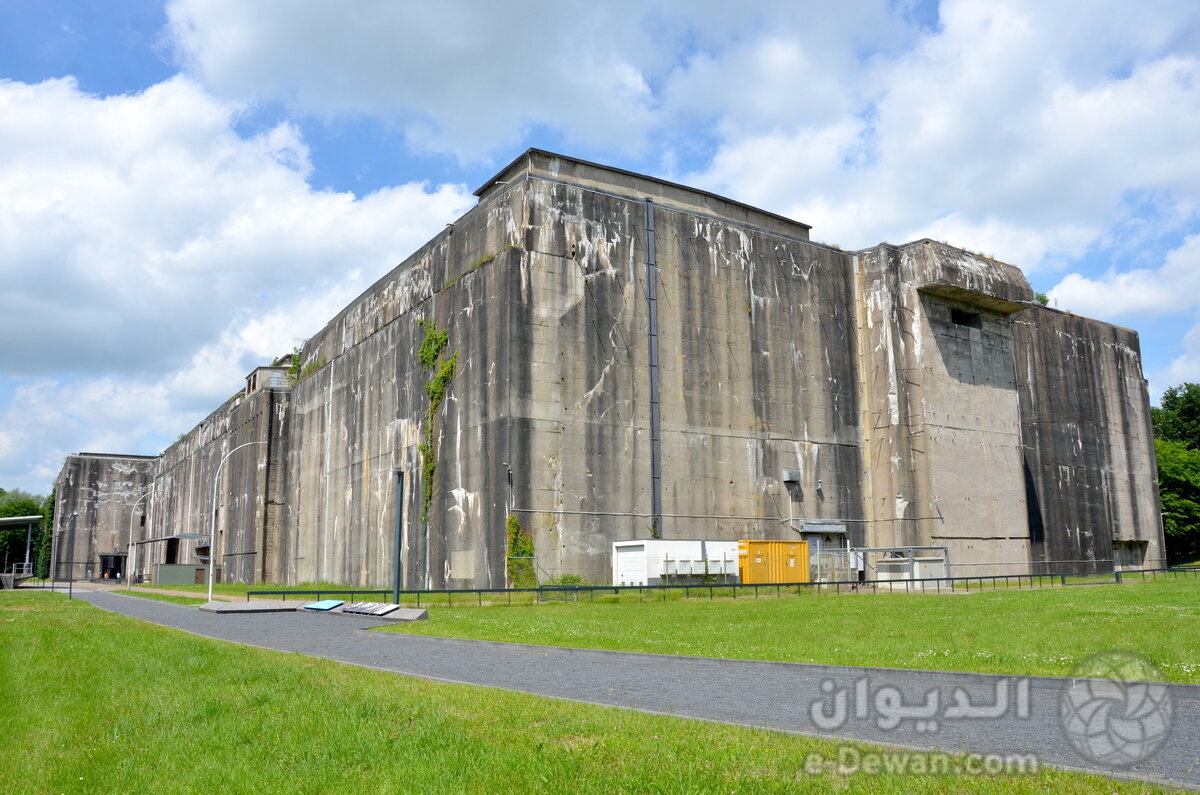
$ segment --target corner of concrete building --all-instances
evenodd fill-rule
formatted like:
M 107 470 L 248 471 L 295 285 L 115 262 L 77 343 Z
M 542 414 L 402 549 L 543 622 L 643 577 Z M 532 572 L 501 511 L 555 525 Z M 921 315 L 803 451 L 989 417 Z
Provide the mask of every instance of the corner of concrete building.
M 884 245 L 856 254 L 860 289 L 861 384 L 867 409 L 863 422 L 865 470 L 871 485 L 872 547 L 931 546 L 946 548 L 955 573 L 982 575 L 1027 568 L 1029 561 L 1024 485 L 1021 473 L 1021 425 L 1013 349 L 1013 318 L 1024 310 L 1033 293 L 1017 268 L 934 241 L 922 240 L 900 246 Z
M 156 457 L 142 459 L 148 533 L 176 544 L 147 544 L 146 564 L 205 556 L 215 517 L 223 580 L 288 582 L 323 581 L 362 587 L 505 587 L 509 515 L 533 538 L 539 580 L 571 574 L 606 582 L 613 542 L 642 539 L 776 540 L 835 535 L 858 547 L 945 546 L 956 575 L 1053 566 L 1072 559 L 1096 570 L 1163 558 L 1149 411 L 1135 333 L 1037 307 L 1025 276 L 1014 266 L 928 239 L 847 253 L 809 240 L 809 226 L 688 187 L 531 149 L 479 189 L 479 203 L 362 293 L 301 347 L 293 383 L 280 382 L 282 367 L 256 369 L 242 391 Z M 74 461 L 65 465 L 60 505 L 118 506 L 117 464 Z M 419 354 L 431 333 L 446 333 L 446 346 L 430 368 Z M 78 538 L 120 521 L 97 509 Z
M 1142 371 L 1138 335 L 1132 330 L 1036 305 L 1022 315 L 1016 327 L 1026 488 L 1034 569 L 1051 570 L 1067 565 L 1098 572 L 1165 565 L 1164 541 L 1157 488 L 1157 474 L 1147 386 Z
M 52 577 L 65 580 L 102 579 L 106 572 L 113 578 L 118 572 L 124 575 L 130 534 L 140 528 L 139 503 L 153 477 L 157 457 L 84 452 L 66 457 L 55 484 L 55 518 L 51 565 Z

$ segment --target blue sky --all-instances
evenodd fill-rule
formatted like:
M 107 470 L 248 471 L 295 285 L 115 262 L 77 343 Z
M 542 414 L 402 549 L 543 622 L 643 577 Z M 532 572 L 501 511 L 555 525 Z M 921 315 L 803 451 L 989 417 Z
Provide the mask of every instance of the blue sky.
M 715 0 L 517 0 L 507 3 L 278 0 L 64 1 L 0 0 L 0 273 L 7 287 L 0 296 L 0 486 L 46 493 L 65 455 L 82 450 L 154 454 L 238 389 L 244 375 L 313 333 L 354 296 L 474 203 L 471 192 L 527 146 L 537 146 L 702 187 L 810 223 L 816 239 L 851 249 L 930 236 L 1014 263 L 1061 308 L 1139 330 L 1152 397 L 1174 383 L 1200 380 L 1200 9 L 1194 0 L 1064 2 L 980 0 L 726 3 Z

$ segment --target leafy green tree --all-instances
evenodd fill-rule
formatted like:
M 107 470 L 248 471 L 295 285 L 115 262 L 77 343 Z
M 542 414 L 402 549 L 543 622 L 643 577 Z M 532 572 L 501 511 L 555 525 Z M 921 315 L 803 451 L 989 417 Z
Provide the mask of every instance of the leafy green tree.
M 1200 450 L 1200 384 L 1185 383 L 1165 390 L 1159 406 L 1151 409 L 1155 438 L 1178 442 L 1193 450 Z
M 51 559 L 56 492 L 53 487 L 43 503 L 42 513 L 43 517 L 39 530 L 36 551 L 36 563 L 35 572 L 38 577 L 45 578 L 49 576 L 50 563 Z
M 0 518 L 23 516 L 43 516 L 44 498 L 30 494 L 19 489 L 0 490 Z M 0 560 L 7 571 L 11 563 L 24 561 L 27 527 L 21 525 L 0 527 Z M 40 543 L 42 531 L 35 529 L 35 537 Z
M 1155 444 L 1158 462 L 1160 495 L 1168 560 L 1171 564 L 1200 559 L 1200 450 L 1191 449 L 1180 442 L 1167 439 L 1156 439 Z
M 532 535 L 522 528 L 517 518 L 510 514 L 505 522 L 508 542 L 508 555 L 507 562 L 509 587 L 518 588 L 526 588 L 537 587 L 538 584 L 534 566 L 534 547 Z
M 1151 408 L 1156 441 L 1159 475 L 1159 487 L 1168 560 L 1172 563 L 1187 562 L 1200 558 L 1200 384 L 1184 383 L 1165 390 L 1159 407 Z

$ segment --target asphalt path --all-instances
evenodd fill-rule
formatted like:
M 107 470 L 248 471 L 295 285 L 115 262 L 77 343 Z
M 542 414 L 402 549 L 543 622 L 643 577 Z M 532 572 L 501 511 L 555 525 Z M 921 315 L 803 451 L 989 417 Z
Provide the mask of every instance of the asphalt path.
M 861 740 L 895 747 L 982 755 L 985 763 L 1009 755 L 1036 756 L 1038 763 L 1200 789 L 1200 686 L 1172 685 L 1140 691 L 1105 692 L 1102 681 L 1048 677 L 1013 677 L 933 671 L 851 667 L 721 659 L 564 648 L 368 631 L 387 622 L 380 619 L 310 612 L 227 615 L 107 591 L 76 592 L 76 597 L 99 608 L 205 637 L 310 656 L 427 679 L 502 688 L 562 699 L 817 736 Z M 1158 750 L 1131 765 L 1116 747 L 1125 738 L 1130 757 L 1140 754 L 1138 730 Z M 1065 730 L 1060 713 L 1064 699 L 1091 723 Z M 1163 692 L 1171 704 L 1166 725 L 1159 723 Z M 1120 716 L 1128 708 L 1129 721 L 1105 721 L 1105 714 Z M 855 762 L 851 755 L 824 764 Z M 1082 754 L 1072 739 L 1090 750 Z

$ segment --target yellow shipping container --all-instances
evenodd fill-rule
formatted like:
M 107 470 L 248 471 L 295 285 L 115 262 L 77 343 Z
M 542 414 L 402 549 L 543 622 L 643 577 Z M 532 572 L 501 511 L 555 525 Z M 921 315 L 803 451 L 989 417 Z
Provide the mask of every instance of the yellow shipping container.
M 744 584 L 777 583 L 806 583 L 810 581 L 810 568 L 807 541 L 741 540 L 738 544 L 740 582 Z

